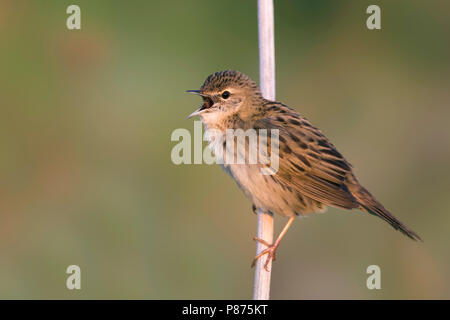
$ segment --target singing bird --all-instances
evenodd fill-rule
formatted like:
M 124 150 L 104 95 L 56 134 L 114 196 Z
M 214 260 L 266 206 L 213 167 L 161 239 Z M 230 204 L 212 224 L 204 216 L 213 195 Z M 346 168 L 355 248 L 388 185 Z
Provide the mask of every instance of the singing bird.
M 268 164 L 254 163 L 234 163 L 230 161 L 222 161 L 221 166 L 236 182 L 253 204 L 253 209 L 258 208 L 264 212 L 271 214 L 275 213 L 290 218 L 275 242 L 271 244 L 257 237 L 253 238 L 268 247 L 254 258 L 252 265 L 261 257 L 267 253 L 266 270 L 271 259 L 275 260 L 275 254 L 281 240 L 296 216 L 304 216 L 319 212 L 324 212 L 328 206 L 347 209 L 359 209 L 382 219 L 413 240 L 422 240 L 417 234 L 408 228 L 379 203 L 372 194 L 359 183 L 354 174 L 351 165 L 325 136 L 305 118 L 299 115 L 295 110 L 280 102 L 267 100 L 263 97 L 257 84 L 245 74 L 237 71 L 226 70 L 209 75 L 199 90 L 187 90 L 203 98 L 202 106 L 187 118 L 199 115 L 207 131 L 213 129 L 223 135 L 222 139 L 209 139 L 209 145 L 216 155 L 226 153 L 227 147 L 226 131 L 230 129 L 255 130 L 278 130 L 278 170 L 273 174 L 262 174 L 260 168 Z M 246 153 L 250 152 L 251 144 L 245 143 Z

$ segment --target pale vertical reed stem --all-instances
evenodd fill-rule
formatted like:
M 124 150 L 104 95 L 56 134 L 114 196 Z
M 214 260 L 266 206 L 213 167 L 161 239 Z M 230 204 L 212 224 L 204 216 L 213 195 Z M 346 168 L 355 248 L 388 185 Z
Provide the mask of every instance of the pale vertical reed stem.
M 258 25 L 259 47 L 260 84 L 262 94 L 265 99 L 275 100 L 275 65 L 274 42 L 274 15 L 273 0 L 258 0 Z M 265 270 L 264 266 L 266 259 L 266 255 L 256 261 L 255 271 L 253 300 L 268 300 L 270 296 L 270 286 L 272 262 L 268 265 L 269 272 Z M 258 209 L 257 216 L 257 237 L 264 240 L 269 243 L 273 243 L 273 216 Z M 262 244 L 256 241 L 256 254 L 260 253 L 266 247 Z

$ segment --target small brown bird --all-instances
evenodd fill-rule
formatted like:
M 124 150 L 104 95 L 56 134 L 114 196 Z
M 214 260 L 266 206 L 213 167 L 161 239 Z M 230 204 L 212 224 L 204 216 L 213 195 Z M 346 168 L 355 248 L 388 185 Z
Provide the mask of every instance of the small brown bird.
M 274 175 L 263 175 L 260 169 L 269 165 L 258 163 L 248 163 L 240 164 L 226 161 L 220 165 L 236 182 L 253 204 L 253 208 L 258 208 L 267 213 L 276 213 L 290 218 L 274 244 L 270 244 L 261 239 L 254 238 L 268 247 L 254 258 L 252 266 L 261 257 L 267 253 L 266 270 L 270 259 L 275 259 L 275 253 L 284 235 L 296 216 L 305 216 L 312 213 L 325 211 L 328 206 L 347 209 L 357 208 L 380 218 L 413 240 L 422 240 L 417 234 L 408 228 L 388 211 L 357 181 L 350 164 L 324 135 L 306 119 L 289 107 L 279 102 L 264 99 L 256 83 L 246 75 L 237 71 L 222 71 L 209 75 L 200 89 L 187 91 L 200 95 L 203 99 L 203 105 L 188 117 L 199 115 L 206 129 L 213 129 L 223 135 L 221 139 L 210 139 L 209 144 L 216 156 L 226 154 L 227 148 L 226 131 L 230 129 L 253 130 L 257 131 L 263 129 L 270 130 L 277 129 L 279 137 L 279 159 L 278 169 Z M 244 146 L 246 155 L 250 152 L 251 144 L 246 142 Z M 233 146 L 233 152 L 239 153 L 239 144 L 236 151 Z

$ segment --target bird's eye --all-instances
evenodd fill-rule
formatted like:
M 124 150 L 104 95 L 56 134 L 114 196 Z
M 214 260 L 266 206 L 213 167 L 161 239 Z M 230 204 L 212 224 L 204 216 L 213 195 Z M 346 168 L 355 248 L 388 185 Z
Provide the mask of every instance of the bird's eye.
M 228 91 L 224 91 L 222 94 L 222 98 L 224 99 L 228 99 L 230 95 L 230 92 Z

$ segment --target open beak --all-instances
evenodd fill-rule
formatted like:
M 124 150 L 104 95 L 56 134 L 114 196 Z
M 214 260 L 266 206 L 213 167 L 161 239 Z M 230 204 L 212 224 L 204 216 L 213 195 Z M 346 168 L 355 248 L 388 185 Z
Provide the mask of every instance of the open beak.
M 198 109 L 192 113 L 188 116 L 187 117 L 186 119 L 189 119 L 193 117 L 201 114 L 205 109 L 203 106 L 202 107 Z
M 188 119 L 201 114 L 203 111 L 207 109 L 207 106 L 204 102 L 201 107 L 189 115 L 187 118 Z M 188 90 L 185 92 L 191 93 L 202 96 L 202 97 L 206 97 L 206 95 L 204 95 L 199 91 L 201 90 Z

